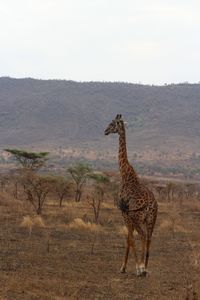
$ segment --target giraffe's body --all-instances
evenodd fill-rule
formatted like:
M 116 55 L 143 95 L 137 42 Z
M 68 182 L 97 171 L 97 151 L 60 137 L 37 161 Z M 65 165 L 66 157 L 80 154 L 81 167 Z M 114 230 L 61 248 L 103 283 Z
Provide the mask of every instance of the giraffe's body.
M 119 133 L 119 166 L 121 177 L 121 187 L 119 197 L 119 208 L 121 209 L 128 232 L 126 252 L 125 259 L 121 268 L 121 272 L 125 272 L 130 247 L 132 247 L 136 262 L 136 270 L 138 275 L 145 275 L 148 262 L 151 239 L 157 215 L 157 203 L 152 192 L 145 186 L 141 183 L 138 177 L 133 168 L 130 164 L 127 157 L 125 128 L 123 120 L 121 119 L 121 115 L 117 115 L 117 116 L 110 124 L 104 133 L 107 135 L 111 133 Z M 133 233 L 135 229 L 138 233 L 142 242 L 142 255 L 140 263 L 138 261 Z

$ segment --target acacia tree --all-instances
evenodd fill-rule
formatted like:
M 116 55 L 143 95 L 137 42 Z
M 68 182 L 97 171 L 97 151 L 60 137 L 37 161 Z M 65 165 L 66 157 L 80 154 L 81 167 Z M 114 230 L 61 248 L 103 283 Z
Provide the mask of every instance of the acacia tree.
M 52 177 L 46 176 L 41 176 L 34 173 L 30 171 L 26 171 L 22 176 L 21 180 L 24 187 L 24 193 L 27 201 L 29 201 L 36 213 L 39 215 L 42 213 L 42 209 L 44 205 L 46 199 L 48 195 L 52 188 Z
M 55 177 L 54 180 L 55 191 L 59 199 L 59 205 L 61 208 L 64 197 L 66 197 L 69 193 L 71 186 L 70 182 L 68 182 L 70 181 L 61 176 L 57 177 Z
M 43 206 L 47 196 L 50 191 L 51 186 L 50 182 L 49 177 L 41 176 L 37 175 L 38 170 L 45 165 L 47 158 L 48 152 L 29 152 L 24 150 L 12 149 L 4 149 L 9 153 L 14 156 L 15 159 L 22 167 L 18 170 L 19 174 L 14 180 L 18 179 L 20 183 L 23 188 L 23 192 L 26 198 L 31 204 L 37 214 L 41 214 Z M 14 196 L 17 197 L 18 191 L 18 183 L 19 182 L 15 181 L 15 190 Z
M 75 201 L 78 202 L 81 200 L 82 192 L 83 192 L 83 188 L 86 183 L 87 180 L 93 172 L 91 167 L 88 164 L 84 163 L 77 163 L 72 167 L 68 168 L 67 171 L 71 176 L 75 183 L 76 188 L 75 193 Z
M 29 152 L 24 150 L 14 149 L 3 149 L 6 151 L 12 155 L 13 155 L 16 161 L 25 169 L 36 171 L 38 170 L 45 165 L 47 159 L 48 152 Z
M 90 206 L 92 207 L 94 215 L 94 220 L 97 225 L 99 222 L 99 216 L 102 202 L 103 202 L 106 185 L 109 183 L 109 178 L 105 175 L 101 173 L 94 173 L 90 175 L 90 178 L 94 180 L 95 181 L 93 193 L 89 194 L 87 198 Z

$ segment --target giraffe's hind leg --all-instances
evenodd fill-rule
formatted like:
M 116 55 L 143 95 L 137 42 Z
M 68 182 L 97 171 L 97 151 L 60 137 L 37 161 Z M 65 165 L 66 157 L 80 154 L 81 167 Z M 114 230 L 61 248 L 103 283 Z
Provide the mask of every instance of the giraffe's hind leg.
M 120 270 L 121 273 L 125 273 L 126 269 L 126 267 L 128 259 L 130 247 L 129 236 L 127 238 L 126 245 L 126 249 L 124 261 Z
M 147 273 L 146 268 L 145 262 L 146 256 L 146 251 L 147 247 L 146 249 L 147 242 L 146 242 L 147 240 L 146 235 L 142 235 L 144 236 L 141 236 L 141 241 L 142 245 L 141 252 L 140 270 L 140 275 L 142 276 L 146 276 Z
M 127 240 L 125 256 L 124 261 L 120 270 L 121 273 L 124 273 L 125 272 L 128 259 L 128 258 L 130 247 L 132 248 L 135 260 L 136 266 L 136 271 L 138 276 L 140 272 L 139 269 L 139 267 L 137 255 L 135 241 L 134 239 L 132 230 L 129 230 Z
M 139 271 L 137 275 L 140 276 L 146 276 L 147 274 L 146 268 L 145 265 L 146 258 L 147 244 L 147 233 L 146 226 L 144 226 L 137 224 L 135 227 L 138 233 L 141 240 L 141 246 L 142 244 L 141 251 L 141 258 L 139 266 Z
M 149 257 L 151 243 L 151 239 L 155 224 L 157 216 L 157 211 L 156 209 L 156 213 L 150 216 L 149 221 L 147 218 L 147 231 L 146 248 L 145 265 L 145 269 L 147 269 Z
M 145 271 L 147 269 L 149 257 L 149 253 L 151 241 L 151 240 L 148 236 L 146 243 L 146 250 L 145 265 Z
M 131 232 L 129 236 L 130 246 L 132 247 L 133 253 L 135 259 L 136 271 L 137 276 L 141 275 L 140 274 L 140 270 L 138 260 L 136 248 L 135 238 L 134 240 L 133 232 Z

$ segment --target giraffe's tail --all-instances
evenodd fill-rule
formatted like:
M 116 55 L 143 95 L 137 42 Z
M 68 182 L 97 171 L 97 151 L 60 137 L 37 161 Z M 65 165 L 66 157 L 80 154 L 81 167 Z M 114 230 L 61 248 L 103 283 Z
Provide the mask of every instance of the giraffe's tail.
M 122 198 L 120 198 L 117 203 L 117 207 L 123 212 L 121 213 L 128 213 L 129 209 L 129 203 L 126 202 L 128 201 L 126 201 Z

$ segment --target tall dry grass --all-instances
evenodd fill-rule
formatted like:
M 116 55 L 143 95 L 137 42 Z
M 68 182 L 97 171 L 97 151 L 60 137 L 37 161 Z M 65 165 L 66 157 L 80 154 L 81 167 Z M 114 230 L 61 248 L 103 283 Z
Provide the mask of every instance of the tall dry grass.
M 71 223 L 67 225 L 67 228 L 72 229 L 84 230 L 88 230 L 94 232 L 98 232 L 102 231 L 102 226 L 92 223 L 88 221 L 89 222 L 86 222 L 80 218 L 75 218 Z
M 45 226 L 45 224 L 42 218 L 40 217 L 42 216 L 29 217 L 31 216 L 24 216 L 22 222 L 20 223 L 20 227 L 27 228 L 29 231 L 29 237 L 31 237 L 33 227 L 35 226 L 36 227 L 44 228 Z

